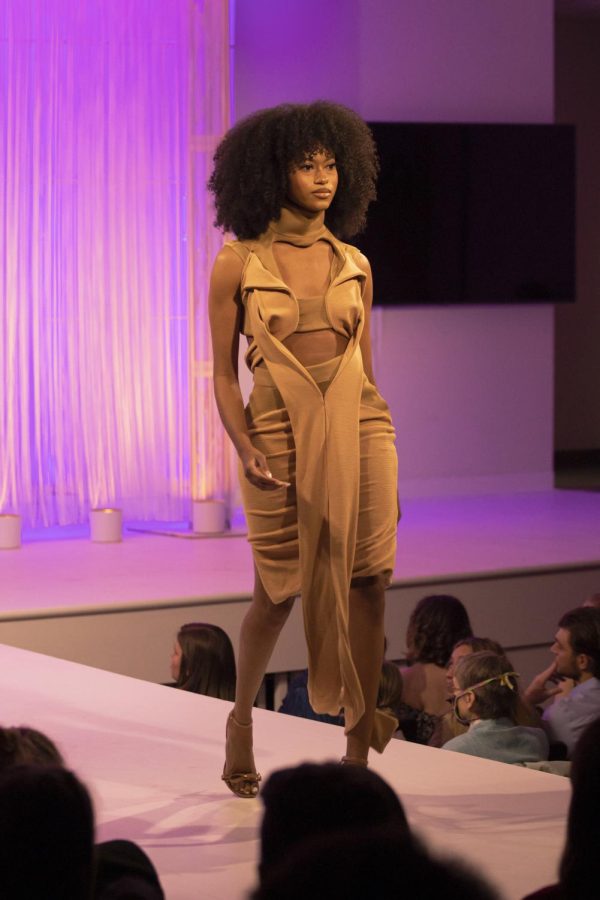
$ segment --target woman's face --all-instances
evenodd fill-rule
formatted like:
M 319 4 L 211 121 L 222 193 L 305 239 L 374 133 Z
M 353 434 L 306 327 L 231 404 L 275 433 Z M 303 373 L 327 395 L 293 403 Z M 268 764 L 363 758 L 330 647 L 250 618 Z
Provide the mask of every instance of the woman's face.
M 288 198 L 297 206 L 308 212 L 315 213 L 322 212 L 328 209 L 335 195 L 338 185 L 338 174 L 334 157 L 326 152 L 320 151 L 311 156 L 307 156 L 302 162 L 290 171 L 288 178 Z
M 176 639 L 173 646 L 170 661 L 170 668 L 172 680 L 176 682 L 178 680 L 180 672 L 182 657 L 182 649 L 178 640 Z
M 446 684 L 449 693 L 452 693 L 454 689 L 454 682 L 453 678 L 455 669 L 457 664 L 460 659 L 471 654 L 473 652 L 470 646 L 464 644 L 455 648 L 452 652 L 446 675 Z

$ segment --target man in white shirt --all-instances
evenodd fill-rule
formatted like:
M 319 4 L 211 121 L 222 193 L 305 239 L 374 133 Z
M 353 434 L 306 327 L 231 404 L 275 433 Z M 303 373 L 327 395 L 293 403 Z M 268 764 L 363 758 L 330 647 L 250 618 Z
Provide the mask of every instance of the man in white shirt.
M 580 735 L 588 723 L 600 717 L 600 609 L 591 607 L 580 607 L 562 615 L 551 650 L 555 658 L 551 666 L 533 679 L 525 694 L 525 699 L 535 707 L 554 697 L 554 701 L 543 712 L 543 723 L 552 742 L 563 742 L 566 746 L 569 759 Z M 557 678 L 568 678 L 573 680 L 574 688 L 566 694 L 561 685 L 556 684 Z

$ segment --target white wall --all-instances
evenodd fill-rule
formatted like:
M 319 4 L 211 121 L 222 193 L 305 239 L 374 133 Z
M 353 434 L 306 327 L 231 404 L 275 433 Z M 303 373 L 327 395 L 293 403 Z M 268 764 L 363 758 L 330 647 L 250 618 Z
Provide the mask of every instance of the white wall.
M 348 104 L 369 120 L 550 122 L 553 117 L 553 0 L 387 0 L 340 0 L 327 4 L 314 0 L 236 0 L 235 59 L 236 112 L 238 116 L 284 101 L 306 102 L 323 97 Z M 552 482 L 553 420 L 553 312 L 551 307 L 387 309 L 379 313 L 376 324 L 376 368 L 378 380 L 393 410 L 401 459 L 401 490 L 405 495 L 550 487 Z

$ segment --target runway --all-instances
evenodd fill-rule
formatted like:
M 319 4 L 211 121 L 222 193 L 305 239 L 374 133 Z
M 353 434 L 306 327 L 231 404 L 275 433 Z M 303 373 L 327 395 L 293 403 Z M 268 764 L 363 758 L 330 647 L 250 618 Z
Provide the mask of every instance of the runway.
M 82 528 L 53 535 L 29 535 L 21 550 L 0 554 L 0 640 L 53 654 L 49 656 L 0 645 L 0 666 L 4 724 L 31 724 L 57 740 L 69 763 L 92 788 L 97 808 L 99 838 L 126 837 L 138 841 L 155 861 L 169 898 L 243 898 L 254 884 L 261 802 L 238 801 L 221 783 L 226 705 L 219 701 L 172 690 L 149 682 L 168 680 L 168 656 L 174 629 L 184 620 L 198 619 L 223 624 L 235 640 L 251 591 L 251 558 L 244 535 L 203 539 L 127 531 L 122 545 L 92 545 Z M 393 586 L 388 595 L 386 627 L 392 658 L 402 654 L 406 621 L 414 600 L 428 591 L 453 591 L 465 601 L 476 631 L 493 635 L 511 649 L 521 672 L 545 659 L 556 616 L 598 587 L 600 580 L 600 494 L 555 491 L 520 494 L 414 500 L 405 503 Z M 463 857 L 500 887 L 503 897 L 511 900 L 555 879 L 570 789 L 566 779 L 393 740 L 383 756 L 375 756 L 371 764 L 399 792 L 413 827 L 440 853 Z M 260 709 L 255 711 L 257 760 L 264 777 L 275 768 L 303 761 L 338 758 L 342 751 L 341 733 L 335 727 L 297 719 Z M 270 671 L 285 671 L 305 664 L 301 619 L 297 608 L 279 643 Z
M 219 780 L 223 764 L 223 733 L 229 704 L 2 645 L 0 649 L 0 682 L 3 725 L 29 724 L 44 731 L 57 742 L 68 763 L 91 788 L 97 812 L 98 839 L 128 838 L 139 842 L 157 866 L 168 900 L 242 900 L 255 883 L 261 802 L 237 800 Z M 516 900 L 535 888 L 553 881 L 562 844 L 569 789 L 568 779 L 393 740 L 383 756 L 373 755 L 372 767 L 398 791 L 412 826 L 435 852 L 464 859 L 499 887 L 504 900 Z M 338 759 L 343 747 L 341 729 L 262 710 L 255 710 L 256 759 L 264 777 L 277 768 L 308 760 Z

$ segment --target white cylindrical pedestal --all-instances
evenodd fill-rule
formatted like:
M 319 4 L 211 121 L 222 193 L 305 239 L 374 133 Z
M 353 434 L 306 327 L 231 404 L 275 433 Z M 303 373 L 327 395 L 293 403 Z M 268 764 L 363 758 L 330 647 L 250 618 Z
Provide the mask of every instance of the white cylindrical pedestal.
M 90 510 L 90 537 L 93 542 L 107 543 L 118 542 L 122 541 L 122 510 L 114 508 L 99 508 Z
M 17 549 L 21 547 L 21 526 L 22 522 L 21 517 L 17 514 L 0 514 L 0 549 Z
M 220 500 L 194 500 L 192 514 L 192 529 L 194 533 L 205 534 L 216 534 L 223 533 L 226 529 L 226 506 L 224 501 Z

